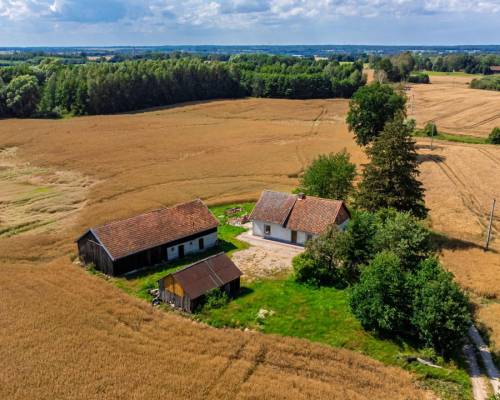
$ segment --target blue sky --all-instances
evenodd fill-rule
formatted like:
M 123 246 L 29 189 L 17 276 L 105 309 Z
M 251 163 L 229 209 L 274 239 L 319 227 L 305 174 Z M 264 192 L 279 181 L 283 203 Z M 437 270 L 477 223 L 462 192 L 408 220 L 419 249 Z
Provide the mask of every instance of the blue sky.
M 129 45 L 210 44 L 500 44 L 500 0 L 307 0 L 62 0 L 0 0 L 0 46 Z

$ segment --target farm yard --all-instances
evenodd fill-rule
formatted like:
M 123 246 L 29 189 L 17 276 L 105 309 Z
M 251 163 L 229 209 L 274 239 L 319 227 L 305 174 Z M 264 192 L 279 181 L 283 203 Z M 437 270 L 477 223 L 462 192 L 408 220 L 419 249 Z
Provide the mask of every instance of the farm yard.
M 41 180 L 25 174 L 18 177 L 0 176 L 11 197 L 2 199 L 0 215 L 19 216 L 8 227 L 23 223 L 27 228 L 0 238 L 0 266 L 4 272 L 0 278 L 2 309 L 0 358 L 8 361 L 0 374 L 0 397 L 13 398 L 76 397 L 99 398 L 141 398 L 175 392 L 180 398 L 260 397 L 279 398 L 293 386 L 292 398 L 387 398 L 387 392 L 395 399 L 432 398 L 408 372 L 373 361 L 359 354 L 294 339 L 228 329 L 219 330 L 161 311 L 71 264 L 76 254 L 73 240 L 89 226 L 198 197 L 212 205 L 256 200 L 264 187 L 285 191 L 296 187 L 298 175 L 317 154 L 346 148 L 358 166 L 367 160 L 344 124 L 347 100 L 318 100 L 304 101 L 247 99 L 234 101 L 216 101 L 120 115 L 53 120 L 3 120 L 0 125 L 0 148 L 11 155 L 10 163 L 78 178 L 85 190 L 75 193 L 75 189 L 54 179 Z M 480 318 L 491 331 L 491 337 L 500 345 L 500 293 L 494 277 L 499 275 L 499 217 L 495 219 L 492 252 L 485 254 L 481 248 L 491 197 L 500 195 L 500 183 L 493 172 L 499 168 L 500 148 L 439 142 L 430 150 L 427 139 L 419 139 L 422 175 L 432 228 L 446 236 L 442 259 L 463 286 L 475 293 Z M 313 303 L 307 292 L 300 293 L 285 278 L 274 281 L 258 281 L 248 285 L 256 290 L 231 304 L 234 319 L 249 319 L 241 305 L 251 304 L 251 310 L 269 299 L 259 297 L 257 289 L 267 285 L 267 294 L 289 292 L 293 303 L 292 312 L 323 311 L 323 305 Z M 19 184 L 37 192 L 43 186 L 60 194 L 51 198 L 51 208 L 72 205 L 67 215 L 55 213 L 56 217 L 43 219 L 48 223 L 29 225 L 42 217 L 19 209 Z M 152 275 L 135 282 L 114 280 L 117 287 L 143 298 L 157 276 Z M 220 235 L 232 252 L 249 247 L 235 237 L 243 231 L 225 226 Z M 338 314 L 331 324 L 343 322 L 346 305 L 341 293 L 333 290 L 326 296 Z M 343 338 L 313 337 L 306 323 L 299 336 L 341 347 Z M 264 332 L 292 335 L 293 325 L 273 325 L 272 318 Z M 435 102 L 437 94 L 421 92 L 423 102 Z M 368 337 L 359 338 L 368 347 L 382 345 Z M 134 379 L 123 380 L 124 371 L 135 370 Z M 482 135 L 486 125 L 480 123 L 481 129 L 465 133 Z M 24 208 L 39 200 L 28 198 Z M 190 377 L 196 364 L 196 383 Z M 390 344 L 392 357 L 399 351 Z M 37 389 L 27 383 L 37 379 Z M 178 363 L 176 368 L 157 368 Z M 223 208 L 213 210 L 218 217 Z M 345 331 L 345 342 L 352 331 Z

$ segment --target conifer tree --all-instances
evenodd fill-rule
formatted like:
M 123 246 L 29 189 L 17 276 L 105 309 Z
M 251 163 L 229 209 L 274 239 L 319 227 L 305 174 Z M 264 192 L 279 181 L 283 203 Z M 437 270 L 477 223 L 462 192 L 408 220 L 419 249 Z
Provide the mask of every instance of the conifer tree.
M 424 202 L 424 190 L 421 183 L 418 179 L 419 171 L 415 143 L 411 136 L 416 126 L 413 121 L 405 122 L 403 113 L 396 115 L 394 120 L 387 123 L 380 135 L 367 150 L 367 154 L 371 161 L 365 167 L 357 196 L 357 202 L 360 207 L 370 211 L 376 211 L 383 208 L 393 208 L 399 211 L 407 211 L 419 218 L 425 218 L 427 211 Z

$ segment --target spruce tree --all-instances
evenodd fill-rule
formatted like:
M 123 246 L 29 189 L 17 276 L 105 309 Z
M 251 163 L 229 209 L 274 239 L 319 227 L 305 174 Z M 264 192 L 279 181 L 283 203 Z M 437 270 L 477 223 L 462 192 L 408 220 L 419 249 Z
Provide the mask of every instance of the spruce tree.
M 424 190 L 421 183 L 418 179 L 419 171 L 415 143 L 411 136 L 416 126 L 413 121 L 405 122 L 403 113 L 396 115 L 393 121 L 389 121 L 380 135 L 366 151 L 371 163 L 365 166 L 357 197 L 357 202 L 360 207 L 370 211 L 375 211 L 385 208 L 393 208 L 399 211 L 407 211 L 419 218 L 425 218 L 427 211 L 424 202 Z

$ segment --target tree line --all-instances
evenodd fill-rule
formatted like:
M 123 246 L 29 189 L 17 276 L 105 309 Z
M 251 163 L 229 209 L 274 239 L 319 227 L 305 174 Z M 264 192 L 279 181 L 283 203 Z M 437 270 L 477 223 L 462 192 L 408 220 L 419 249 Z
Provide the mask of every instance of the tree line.
M 364 167 L 358 185 L 354 186 L 356 167 L 350 160 L 349 154 L 344 151 L 335 154 L 321 155 L 313 161 L 303 174 L 297 191 L 322 197 L 341 199 L 349 203 L 352 215 L 345 230 L 332 227 L 325 233 L 309 241 L 304 252 L 293 260 L 296 281 L 309 285 L 348 288 L 350 307 L 354 315 L 366 329 L 380 334 L 406 338 L 419 345 L 449 356 L 459 349 L 472 319 L 468 298 L 437 259 L 436 234 L 430 231 L 422 221 L 427 215 L 423 187 L 418 178 L 419 174 L 416 147 L 413 137 L 415 126 L 413 121 L 406 119 L 405 97 L 391 87 L 377 82 L 360 88 L 351 99 L 347 121 L 357 143 L 365 148 L 369 161 Z
M 0 68 L 0 116 L 12 116 L 16 117 L 103 114 L 123 112 L 190 101 L 220 98 L 237 98 L 247 96 L 304 99 L 309 98 L 350 97 L 365 81 L 362 71 L 363 65 L 359 63 L 341 64 L 335 61 L 318 61 L 307 59 L 261 55 L 234 56 L 226 62 L 208 60 L 195 57 L 171 57 L 167 59 L 126 61 L 114 63 L 91 63 L 80 65 L 64 65 L 60 60 L 47 58 L 36 66 L 25 64 Z
M 376 72 L 380 76 L 391 82 L 398 82 L 404 80 L 414 81 L 416 83 L 428 83 L 424 75 L 414 73 L 420 71 L 455 72 L 459 71 L 473 74 L 492 74 L 491 66 L 500 65 L 500 55 L 490 54 L 468 54 L 456 53 L 443 56 L 438 54 L 434 56 L 408 52 L 404 52 L 397 55 L 385 57 L 377 56 L 370 57 L 370 65 Z

